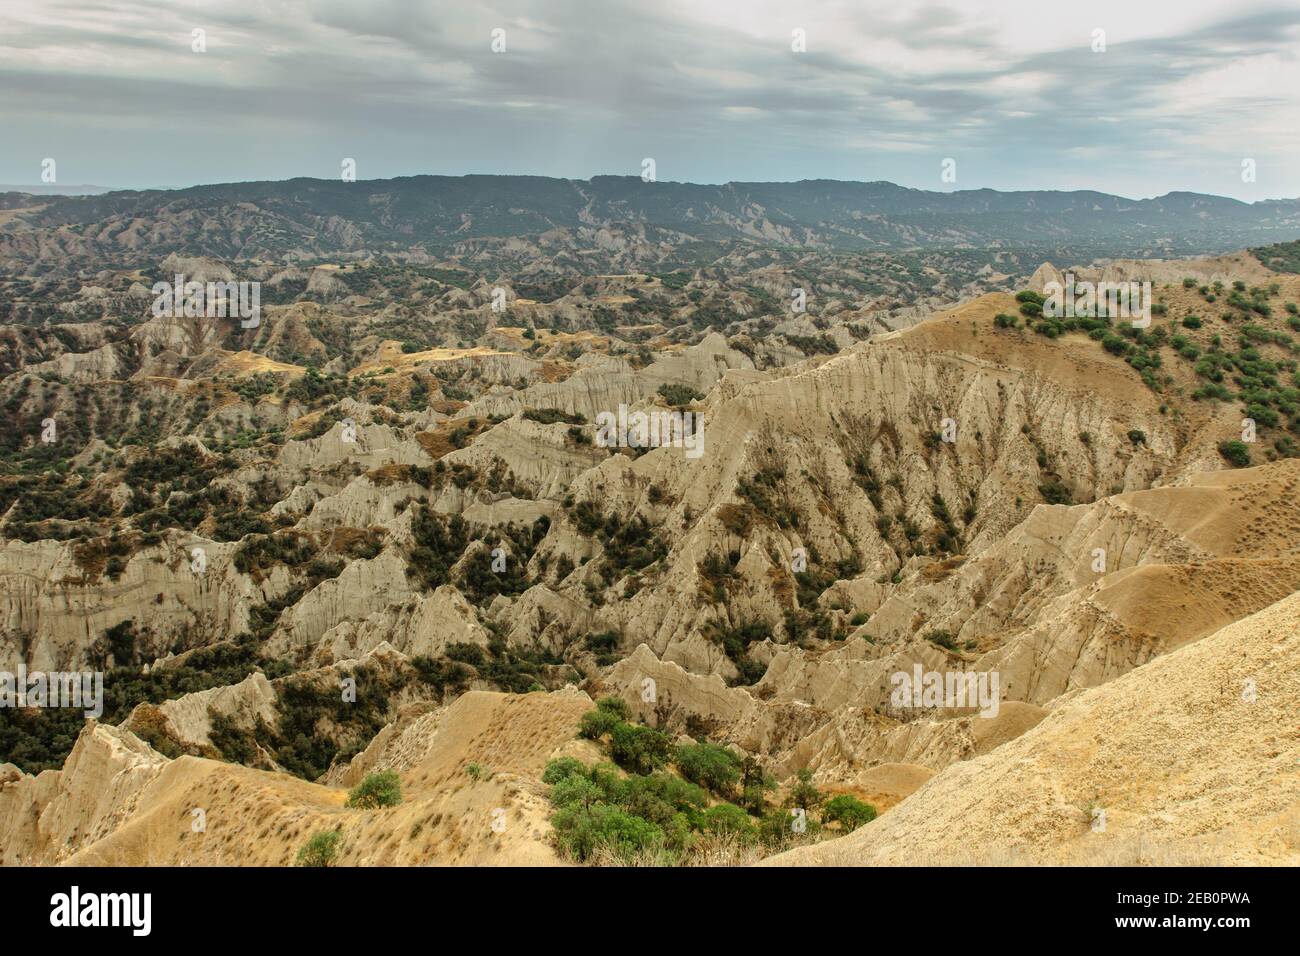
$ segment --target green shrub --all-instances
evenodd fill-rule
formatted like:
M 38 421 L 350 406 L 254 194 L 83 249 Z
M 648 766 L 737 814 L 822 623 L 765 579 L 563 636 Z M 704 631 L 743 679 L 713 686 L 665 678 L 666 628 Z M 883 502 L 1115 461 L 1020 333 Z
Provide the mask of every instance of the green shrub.
M 777 851 L 789 845 L 795 836 L 794 825 L 796 817 L 791 808 L 770 808 L 760 818 L 757 825 L 760 841 L 769 849 Z M 805 813 L 803 834 L 815 837 L 822 829 L 821 824 L 812 816 Z
M 740 757 L 728 747 L 707 743 L 677 746 L 673 759 L 683 777 L 720 795 L 731 794 L 740 777 Z
M 703 828 L 706 832 L 717 835 L 729 835 L 737 838 L 744 843 L 753 842 L 757 837 L 757 830 L 749 815 L 742 808 L 730 803 L 721 803 L 709 808 L 703 815 Z
M 1039 485 L 1039 491 L 1045 501 L 1050 504 L 1073 504 L 1072 496 L 1067 488 L 1057 480 L 1053 480 Z
M 622 720 L 629 720 L 631 716 L 631 709 L 627 702 L 621 698 L 614 696 L 605 696 L 596 701 L 596 707 L 601 711 L 612 714 Z
M 341 839 L 341 834 L 337 831 L 322 831 L 313 835 L 297 854 L 296 865 L 302 867 L 327 867 L 331 865 L 336 857 Z
M 625 723 L 618 723 L 611 732 L 611 756 L 617 765 L 630 772 L 648 774 L 667 763 L 670 755 L 671 741 L 667 734 L 657 729 Z
M 821 818 L 823 823 L 838 822 L 846 833 L 875 819 L 877 812 L 873 806 L 848 795 L 840 794 L 827 801 L 822 811 Z
M 605 803 L 596 803 L 590 806 L 572 805 L 560 808 L 551 818 L 557 844 L 563 853 L 578 861 L 585 861 L 600 848 L 606 848 L 623 860 L 629 860 L 641 851 L 654 849 L 665 844 L 665 835 L 662 829 L 647 820 Z
M 613 732 L 618 725 L 631 718 L 630 706 L 620 698 L 608 696 L 597 701 L 595 709 L 584 714 L 580 720 L 579 736 L 589 739 L 596 740 Z
M 550 792 L 550 799 L 555 806 L 562 807 L 580 806 L 586 808 L 602 800 L 605 795 L 602 789 L 585 776 L 578 774 L 572 774 L 563 778 L 553 786 Z
M 353 808 L 368 809 L 397 806 L 402 800 L 399 777 L 395 771 L 388 770 L 368 774 L 349 794 L 346 805 Z
M 612 801 L 627 811 L 649 820 L 659 826 L 667 826 L 677 813 L 684 812 L 695 818 L 708 805 L 708 794 L 704 789 L 667 772 L 657 772 L 650 775 L 632 775 L 618 780 L 606 789 Z
M 1113 333 L 1106 333 L 1101 341 L 1104 348 L 1109 352 L 1116 355 L 1122 355 L 1128 351 L 1129 347 L 1123 338 Z
M 618 715 L 599 707 L 583 714 L 580 720 L 579 729 L 579 736 L 588 739 L 597 740 L 614 731 L 616 727 L 624 723 Z
M 551 409 L 525 408 L 522 418 L 544 425 L 563 423 L 575 426 L 585 424 L 586 420 L 582 415 L 570 414 L 558 409 Z
M 670 384 L 666 383 L 658 387 L 657 393 L 670 405 L 675 406 L 686 405 L 703 397 L 700 393 L 690 386 L 682 384 Z
M 936 645 L 949 650 L 956 650 L 956 641 L 954 636 L 949 632 L 945 630 L 932 630 L 923 635 L 924 639 Z
M 565 756 L 549 761 L 544 770 L 541 781 L 549 785 L 553 785 L 572 775 L 586 776 L 586 769 L 583 763 L 575 757 Z
M 1218 451 L 1225 459 L 1235 467 L 1247 467 L 1252 463 L 1248 447 L 1245 443 L 1237 440 L 1229 440 L 1219 444 Z

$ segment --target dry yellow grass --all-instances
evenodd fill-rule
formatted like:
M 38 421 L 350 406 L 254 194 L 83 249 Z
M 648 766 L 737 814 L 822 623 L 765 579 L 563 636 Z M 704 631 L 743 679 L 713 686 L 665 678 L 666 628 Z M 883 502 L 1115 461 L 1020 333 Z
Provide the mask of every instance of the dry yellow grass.
M 391 368 L 396 372 L 406 371 L 422 364 L 447 362 L 465 358 L 474 358 L 493 355 L 506 354 L 490 348 L 479 346 L 464 349 L 436 348 L 410 353 L 404 353 L 401 348 L 401 343 L 396 341 L 385 341 L 379 348 L 374 359 L 359 364 L 349 372 L 350 377 L 370 373 L 384 373 L 385 369 Z

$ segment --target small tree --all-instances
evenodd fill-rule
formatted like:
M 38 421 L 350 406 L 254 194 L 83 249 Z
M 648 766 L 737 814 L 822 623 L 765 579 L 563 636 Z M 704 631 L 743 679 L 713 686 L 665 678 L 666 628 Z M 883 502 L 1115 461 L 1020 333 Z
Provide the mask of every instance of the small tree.
M 604 795 L 603 791 L 586 777 L 574 774 L 563 778 L 552 787 L 549 798 L 556 807 L 578 806 L 588 808 L 601 801 Z
M 369 774 L 354 788 L 350 791 L 346 805 L 351 808 L 368 809 L 397 806 L 402 800 L 399 777 L 395 771 L 389 770 Z
M 541 781 L 549 785 L 553 785 L 570 776 L 586 776 L 586 767 L 581 761 L 574 757 L 564 756 L 549 761 L 544 770 Z
M 596 708 L 601 711 L 612 714 L 622 720 L 629 720 L 631 716 L 630 706 L 621 698 L 614 696 L 605 696 L 596 701 Z
M 683 777 L 720 795 L 726 796 L 732 793 L 740 775 L 740 757 L 728 747 L 707 743 L 682 745 L 677 747 L 674 759 Z
M 840 794 L 827 801 L 822 812 L 822 823 L 838 822 L 845 832 L 849 832 L 875 819 L 877 812 L 874 806 L 863 802 L 852 796 Z
M 596 708 L 581 715 L 579 726 L 579 736 L 587 739 L 598 740 L 602 737 L 613 732 L 616 727 L 624 723 L 617 715 L 601 708 Z
M 766 804 L 766 793 L 776 788 L 776 782 L 751 755 L 742 760 L 742 788 L 741 805 L 750 812 L 757 815 L 762 813 Z
M 313 835 L 297 854 L 296 865 L 302 867 L 327 867 L 333 864 L 341 839 L 341 834 L 337 831 L 322 831 Z
M 790 793 L 786 804 L 792 808 L 801 808 L 810 812 L 816 810 L 825 801 L 825 796 L 812 783 L 812 771 L 806 768 L 797 772 L 797 781 Z
M 611 733 L 611 756 L 620 767 L 631 772 L 648 774 L 667 763 L 671 748 L 671 741 L 666 733 L 653 728 L 619 722 Z
M 1223 457 L 1235 467 L 1247 467 L 1252 463 L 1248 447 L 1243 441 L 1231 440 L 1219 443 L 1218 450 Z

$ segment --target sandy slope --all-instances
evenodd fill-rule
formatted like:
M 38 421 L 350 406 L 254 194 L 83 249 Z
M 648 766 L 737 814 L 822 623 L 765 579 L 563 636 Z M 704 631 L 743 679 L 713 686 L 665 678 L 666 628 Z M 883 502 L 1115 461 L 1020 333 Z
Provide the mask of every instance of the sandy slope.
M 1204 639 L 1151 662 L 1106 685 L 1075 695 L 1028 733 L 982 757 L 948 767 L 886 816 L 850 836 L 772 858 L 771 865 L 896 865 L 976 862 L 1300 864 L 1300 596 L 1299 592 Z M 1105 810 L 1105 830 L 1093 832 L 1094 808 Z
M 405 798 L 398 808 L 362 811 L 345 808 L 347 788 L 314 784 L 286 775 L 193 757 L 164 759 L 127 730 L 89 723 L 63 770 L 21 777 L 6 765 L 0 769 L 0 863 L 99 865 L 287 865 L 314 832 L 337 829 L 343 833 L 338 861 L 341 865 L 535 865 L 559 863 L 547 840 L 549 805 L 539 776 L 551 755 L 572 749 L 579 716 L 592 705 L 587 695 L 573 690 L 522 695 L 469 691 L 447 708 L 402 722 L 359 758 L 359 770 L 397 769 Z M 195 809 L 203 810 L 205 830 L 194 832 Z

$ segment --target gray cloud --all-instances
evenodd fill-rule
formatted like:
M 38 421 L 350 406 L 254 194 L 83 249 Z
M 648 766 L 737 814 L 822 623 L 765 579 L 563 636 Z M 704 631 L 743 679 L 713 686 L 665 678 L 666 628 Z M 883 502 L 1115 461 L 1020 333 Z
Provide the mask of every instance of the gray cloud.
M 738 5 L 735 17 L 705 16 L 690 6 L 500 0 L 471 8 L 444 2 L 198 3 L 180 5 L 13 0 L 0 13 L 0 81 L 5 89 L 0 181 L 36 182 L 42 157 L 58 158 L 61 180 L 133 187 L 336 174 L 342 157 L 356 157 L 363 178 L 417 173 L 512 172 L 573 176 L 638 172 L 643 156 L 655 157 L 661 178 L 700 181 L 819 178 L 884 179 L 938 189 L 941 159 L 957 158 L 959 188 L 1095 188 L 1137 196 L 1191 188 L 1249 199 L 1300 194 L 1300 167 L 1289 159 L 1300 144 L 1298 9 L 1265 4 L 1217 17 L 1212 4 L 1168 3 L 1158 27 L 1136 28 L 1123 3 L 1106 1 L 1094 12 L 1112 39 L 1103 55 L 1090 50 L 1090 20 L 1053 25 L 1051 14 L 1029 3 L 1003 12 L 930 3 L 868 7 L 825 0 L 790 8 Z M 790 29 L 808 23 L 808 52 L 790 52 Z M 1258 161 L 1259 183 L 1240 182 L 1242 158 Z M 190 52 L 190 30 L 207 30 L 207 53 Z M 507 53 L 489 51 L 492 28 L 506 29 Z

